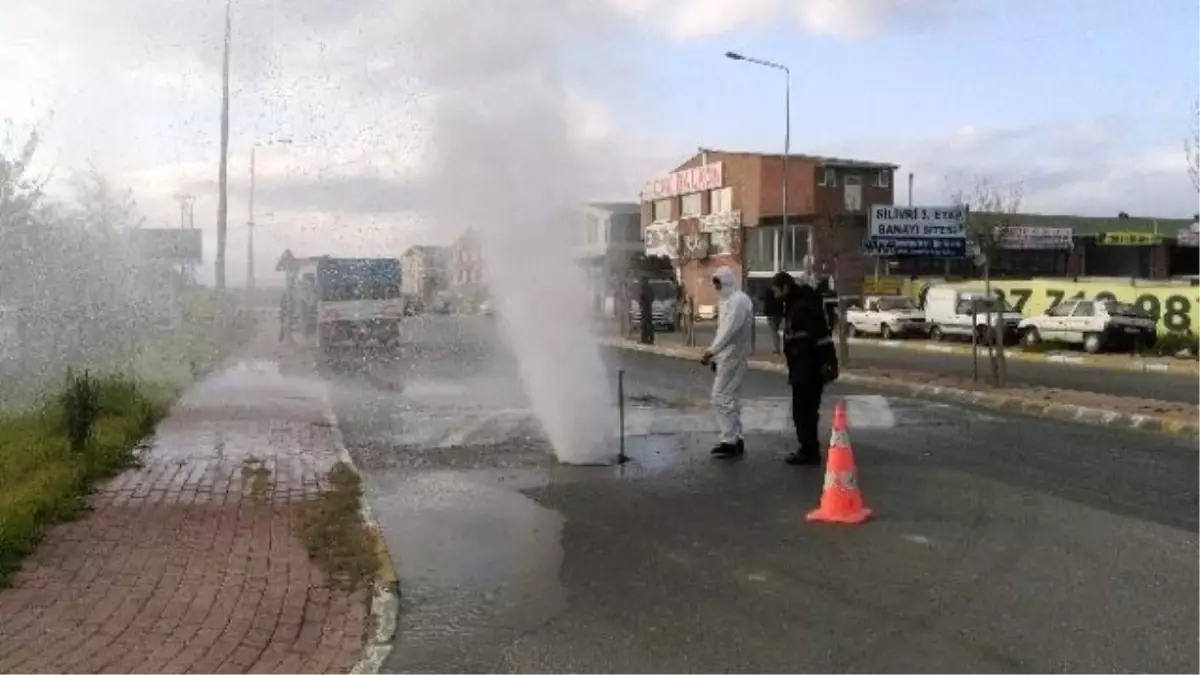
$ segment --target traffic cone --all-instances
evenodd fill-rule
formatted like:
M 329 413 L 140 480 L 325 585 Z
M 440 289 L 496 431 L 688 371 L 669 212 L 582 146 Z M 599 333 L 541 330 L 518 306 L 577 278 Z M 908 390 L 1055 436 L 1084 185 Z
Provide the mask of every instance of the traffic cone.
M 872 512 L 864 506 L 862 497 L 857 484 L 857 473 L 848 435 L 846 413 L 843 401 L 839 400 L 835 406 L 832 432 L 827 461 L 823 492 L 819 507 L 807 514 L 807 520 L 848 524 L 859 524 L 868 519 Z

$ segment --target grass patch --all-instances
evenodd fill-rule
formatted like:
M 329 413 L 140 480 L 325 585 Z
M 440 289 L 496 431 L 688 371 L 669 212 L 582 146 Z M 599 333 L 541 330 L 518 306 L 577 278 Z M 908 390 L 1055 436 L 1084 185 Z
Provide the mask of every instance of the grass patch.
M 138 463 L 136 448 L 168 413 L 171 404 L 186 385 L 222 364 L 228 354 L 251 337 L 256 327 L 249 315 L 237 315 L 211 303 L 191 312 L 184 326 L 148 343 L 130 362 L 112 365 L 111 370 L 119 374 L 95 374 L 89 371 L 68 371 L 66 380 L 44 390 L 39 403 L 0 413 L 0 588 L 8 585 L 25 557 L 33 552 L 49 527 L 72 518 L 86 505 L 86 495 L 100 482 Z M 256 468 L 254 484 L 267 484 Z
M 167 413 L 171 398 L 165 390 L 139 387 L 137 383 L 117 376 L 97 377 L 86 372 L 70 374 L 61 394 L 35 410 L 0 417 L 0 586 L 8 584 L 23 558 L 33 551 L 49 526 L 72 518 L 85 504 L 84 497 L 95 484 L 137 463 L 135 448 Z
M 351 589 L 358 588 L 374 579 L 378 570 L 378 561 L 371 536 L 360 515 L 359 508 L 362 491 L 361 480 L 357 473 L 344 462 L 337 462 L 329 473 L 330 489 L 314 499 L 298 507 L 298 524 L 300 536 L 305 543 L 310 557 L 324 570 L 334 584 Z

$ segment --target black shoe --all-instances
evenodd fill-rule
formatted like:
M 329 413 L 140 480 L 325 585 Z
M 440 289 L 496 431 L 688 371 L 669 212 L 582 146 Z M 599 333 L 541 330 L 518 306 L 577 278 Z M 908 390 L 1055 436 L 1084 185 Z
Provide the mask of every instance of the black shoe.
M 715 447 L 711 452 L 713 457 L 723 459 L 739 457 L 744 453 L 744 441 L 740 440 L 735 443 L 722 443 Z
M 797 466 L 822 466 L 822 456 L 818 453 L 808 453 L 797 451 L 786 456 L 784 460 L 788 465 Z

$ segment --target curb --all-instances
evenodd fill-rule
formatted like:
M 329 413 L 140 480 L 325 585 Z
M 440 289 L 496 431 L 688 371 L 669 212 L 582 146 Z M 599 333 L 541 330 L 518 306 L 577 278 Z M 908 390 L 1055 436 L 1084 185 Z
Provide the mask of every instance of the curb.
M 1018 396 L 936 385 L 907 383 L 889 378 L 848 373 L 842 373 L 837 382 L 969 404 L 1028 415 L 1081 423 L 1154 432 L 1176 437 L 1195 439 L 1200 435 L 1200 424 L 1148 415 L 1113 412 L 1101 409 L 1065 404 L 1040 402 Z M 600 344 L 616 348 L 687 360 L 698 360 L 697 354 L 680 348 L 659 347 L 608 339 L 603 339 Z M 786 365 L 751 359 L 748 365 L 752 370 L 786 374 Z
M 359 512 L 370 537 L 378 565 L 376 578 L 372 590 L 368 627 L 371 632 L 366 637 L 363 656 L 349 672 L 357 674 L 374 674 L 379 672 L 383 662 L 392 651 L 392 641 L 397 631 L 400 606 L 400 595 L 398 574 L 378 523 L 364 495 L 360 499 Z M 355 464 L 345 445 L 340 426 L 333 408 L 328 385 L 324 385 L 323 394 L 326 419 L 339 459 L 362 478 L 362 474 Z
M 1200 363 L 1188 360 L 1150 359 L 1132 356 L 1127 359 L 1107 358 L 1081 354 L 1043 353 L 1032 353 L 1009 347 L 1005 351 L 1006 358 L 1016 360 L 1077 366 L 1110 371 L 1154 373 L 1195 377 L 1200 374 Z M 861 338 L 848 338 L 848 344 L 911 351 L 920 351 L 953 354 L 965 356 L 970 356 L 970 348 L 959 345 L 914 341 L 910 342 L 896 341 L 869 340 Z

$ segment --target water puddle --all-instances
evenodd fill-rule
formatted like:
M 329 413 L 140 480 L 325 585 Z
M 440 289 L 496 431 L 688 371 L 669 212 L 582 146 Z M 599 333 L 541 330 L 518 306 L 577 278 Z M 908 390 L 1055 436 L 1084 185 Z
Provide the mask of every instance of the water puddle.
M 560 540 L 564 517 L 544 507 L 519 492 L 545 484 L 550 478 L 544 471 L 485 471 L 435 472 L 372 478 L 366 486 L 389 547 L 398 562 L 403 588 L 402 613 L 396 646 L 386 667 L 395 672 L 491 671 L 501 649 L 522 633 L 545 623 L 565 609 L 565 600 L 557 575 L 563 556 Z M 496 645 L 494 656 L 484 656 L 489 650 L 474 650 L 470 656 L 455 648 L 469 639 L 472 645 Z

